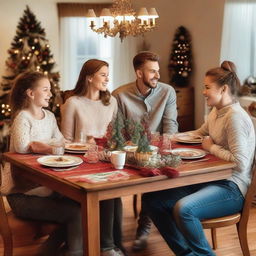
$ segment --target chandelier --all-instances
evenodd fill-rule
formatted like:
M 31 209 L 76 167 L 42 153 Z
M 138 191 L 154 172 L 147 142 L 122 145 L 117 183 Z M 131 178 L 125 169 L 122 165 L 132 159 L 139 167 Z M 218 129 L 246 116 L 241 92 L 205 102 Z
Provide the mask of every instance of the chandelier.
M 156 26 L 155 20 L 159 17 L 157 13 L 155 8 L 150 8 L 149 12 L 145 7 L 140 9 L 136 16 L 130 0 L 114 0 L 113 4 L 111 9 L 103 8 L 100 14 L 100 27 L 96 28 L 95 21 L 96 16 L 93 9 L 89 9 L 86 17 L 90 19 L 90 27 L 93 31 L 104 35 L 104 37 L 111 36 L 109 37 L 114 37 L 118 34 L 122 42 L 125 37 L 132 35 L 131 36 L 143 35 L 146 32 L 152 31 Z

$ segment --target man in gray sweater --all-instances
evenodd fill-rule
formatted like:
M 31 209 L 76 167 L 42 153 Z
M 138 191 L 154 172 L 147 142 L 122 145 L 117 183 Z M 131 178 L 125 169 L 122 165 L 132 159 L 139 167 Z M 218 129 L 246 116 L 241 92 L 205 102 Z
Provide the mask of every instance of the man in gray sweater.
M 148 117 L 149 123 L 149 129 L 153 132 L 157 131 L 161 133 L 168 133 L 173 134 L 178 131 L 176 97 L 175 89 L 170 85 L 159 82 L 160 77 L 159 70 L 159 57 L 157 54 L 150 52 L 141 52 L 134 57 L 133 64 L 137 78 L 135 82 L 122 86 L 114 90 L 112 94 L 116 97 L 119 109 L 121 111 L 125 118 L 134 120 L 140 122 L 145 115 L 145 113 Z M 145 211 L 142 207 L 140 214 L 136 236 L 133 246 L 133 250 L 140 250 L 145 248 L 147 244 L 147 240 L 151 226 L 151 221 L 145 212 Z

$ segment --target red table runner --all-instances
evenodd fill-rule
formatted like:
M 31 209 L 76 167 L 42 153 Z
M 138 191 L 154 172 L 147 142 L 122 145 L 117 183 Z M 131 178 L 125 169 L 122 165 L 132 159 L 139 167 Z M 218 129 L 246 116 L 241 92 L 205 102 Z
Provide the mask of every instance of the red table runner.
M 84 162 L 82 164 L 71 170 L 64 170 L 68 168 L 58 168 L 66 171 L 55 171 L 49 167 L 43 166 L 37 162 L 37 159 L 43 155 L 28 154 L 20 155 L 22 154 L 12 153 L 13 155 L 17 155 L 18 158 L 23 160 L 39 170 L 64 179 L 76 181 L 83 181 L 95 183 L 89 178 L 94 175 L 90 174 L 102 174 L 110 173 L 109 180 L 117 180 L 129 178 L 130 175 L 135 175 L 140 174 L 138 168 L 134 168 L 130 166 L 125 166 L 125 168 L 116 172 L 117 171 L 110 162 L 100 162 L 91 164 Z M 202 149 L 200 144 L 195 145 L 175 143 L 172 143 L 172 148 L 195 148 Z M 219 161 L 215 155 L 208 154 L 204 157 L 208 159 L 207 162 Z M 185 163 L 189 161 L 194 161 L 192 160 L 184 160 L 181 162 Z M 182 164 L 176 168 L 177 172 L 179 171 L 179 167 L 182 167 Z M 77 155 L 82 159 L 84 160 L 84 157 L 81 155 Z M 112 173 L 116 173 L 116 175 L 112 175 Z

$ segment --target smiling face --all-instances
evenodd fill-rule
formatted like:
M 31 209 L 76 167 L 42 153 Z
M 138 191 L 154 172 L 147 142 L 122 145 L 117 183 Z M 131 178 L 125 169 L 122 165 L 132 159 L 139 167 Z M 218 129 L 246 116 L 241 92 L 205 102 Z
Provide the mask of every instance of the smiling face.
M 206 100 L 207 105 L 211 107 L 215 107 L 220 108 L 222 104 L 223 97 L 223 93 L 225 88 L 224 86 L 220 86 L 215 82 L 213 82 L 211 77 L 210 76 L 206 76 L 204 81 L 205 85 L 205 87 L 203 91 L 203 94 Z
M 28 89 L 27 91 L 27 95 L 30 100 L 31 103 L 38 107 L 48 107 L 49 103 L 49 101 L 52 95 L 51 90 L 51 86 L 49 80 L 46 78 L 44 78 L 37 81 L 33 89 Z
M 107 89 L 107 85 L 109 81 L 109 68 L 106 66 L 102 66 L 98 71 L 91 76 L 90 76 L 88 80 L 89 82 L 90 87 L 99 91 L 106 91 Z
M 159 69 L 160 71 L 159 64 L 157 61 L 146 61 L 144 65 L 140 68 L 136 70 L 137 78 L 139 80 L 147 87 L 150 88 L 155 88 L 157 85 L 158 81 L 160 78 Z

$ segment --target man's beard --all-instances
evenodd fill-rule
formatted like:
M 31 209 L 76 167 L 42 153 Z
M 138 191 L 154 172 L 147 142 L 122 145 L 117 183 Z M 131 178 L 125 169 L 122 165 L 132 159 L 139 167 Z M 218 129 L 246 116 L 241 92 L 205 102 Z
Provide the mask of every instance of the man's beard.
M 156 88 L 158 81 L 158 79 L 152 79 L 149 81 L 153 80 L 157 80 L 157 82 L 155 86 L 151 85 L 150 82 L 146 81 L 143 76 L 143 81 L 144 85 L 151 89 L 154 88 Z

